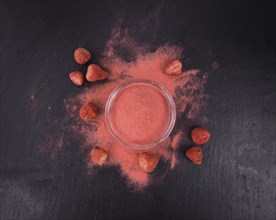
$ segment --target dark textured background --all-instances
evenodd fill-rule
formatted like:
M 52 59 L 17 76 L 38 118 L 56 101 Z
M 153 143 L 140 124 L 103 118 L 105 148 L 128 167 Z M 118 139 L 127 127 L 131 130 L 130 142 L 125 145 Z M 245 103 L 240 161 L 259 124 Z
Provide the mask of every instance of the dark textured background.
M 123 1 L 117 2 L 95 1 L 77 2 L 71 1 L 57 2 L 1 1 L 1 130 L 1 158 L 0 219 L 142 219 L 243 219 L 270 220 L 275 219 L 275 146 L 276 123 L 275 119 L 276 99 L 276 46 L 275 24 L 276 18 L 276 8 L 272 1 L 214 2 L 210 1 L 190 2 L 177 1 L 165 2 L 144 1 L 139 3 L 134 1 Z M 183 46 L 188 68 L 206 68 L 213 61 L 221 62 L 221 67 L 210 74 L 207 87 L 209 97 L 207 109 L 202 114 L 207 115 L 210 120 L 208 127 L 212 132 L 213 136 L 210 142 L 204 146 L 204 162 L 202 166 L 195 166 L 183 157 L 175 170 L 167 173 L 162 180 L 155 183 L 143 191 L 138 192 L 128 187 L 125 180 L 116 168 L 105 168 L 93 175 L 87 175 L 85 159 L 87 152 L 79 149 L 77 144 L 66 131 L 62 131 L 61 123 L 65 112 L 63 104 L 64 99 L 78 93 L 79 89 L 72 85 L 67 78 L 68 73 L 79 66 L 73 62 L 72 53 L 77 46 L 84 46 L 93 51 L 95 62 L 99 59 L 112 28 L 120 17 L 124 18 L 122 25 L 126 28 L 137 41 L 150 43 L 153 49 L 167 42 Z M 180 153 L 190 146 L 191 142 L 183 143 Z M 58 149 L 62 142 L 64 147 Z

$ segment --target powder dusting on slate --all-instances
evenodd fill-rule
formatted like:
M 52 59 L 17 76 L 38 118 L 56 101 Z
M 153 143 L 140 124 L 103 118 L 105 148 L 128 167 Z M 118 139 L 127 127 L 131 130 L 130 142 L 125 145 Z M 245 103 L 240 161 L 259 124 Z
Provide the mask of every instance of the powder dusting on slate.
M 64 101 L 65 108 L 67 112 L 65 120 L 70 120 L 78 115 L 78 111 L 81 105 L 88 101 L 94 102 L 99 110 L 99 116 L 93 121 L 89 123 L 80 122 L 69 124 L 69 129 L 73 135 L 80 136 L 85 140 L 80 145 L 92 150 L 95 147 L 100 147 L 108 153 L 109 157 L 105 166 L 118 166 L 122 173 L 122 175 L 126 177 L 130 184 L 136 186 L 138 189 L 147 186 L 150 182 L 151 176 L 143 171 L 139 166 L 136 158 L 140 151 L 134 150 L 127 147 L 115 140 L 109 132 L 105 123 L 104 111 L 106 102 L 110 94 L 116 87 L 129 80 L 134 79 L 143 79 L 152 80 L 166 87 L 172 95 L 176 103 L 177 117 L 185 111 L 185 118 L 192 119 L 198 117 L 200 111 L 205 105 L 206 96 L 204 92 L 204 87 L 207 80 L 207 73 L 204 73 L 197 69 L 185 69 L 185 62 L 184 65 L 184 72 L 180 75 L 168 75 L 164 73 L 164 67 L 173 60 L 183 58 L 183 49 L 177 46 L 166 44 L 158 48 L 153 52 L 148 50 L 148 45 L 138 43 L 119 28 L 115 28 L 111 34 L 112 37 L 107 41 L 103 57 L 100 61 L 100 65 L 110 73 L 108 81 L 93 84 L 88 88 L 83 89 L 81 93 Z M 170 168 L 173 169 L 177 163 L 176 152 L 182 137 L 181 131 L 175 131 L 176 135 L 172 138 L 172 142 L 169 138 L 162 143 L 147 151 L 160 155 L 162 161 L 170 162 Z M 128 51 L 131 55 L 131 59 L 125 59 L 118 51 L 118 45 Z M 93 167 L 88 158 L 88 167 L 93 170 Z

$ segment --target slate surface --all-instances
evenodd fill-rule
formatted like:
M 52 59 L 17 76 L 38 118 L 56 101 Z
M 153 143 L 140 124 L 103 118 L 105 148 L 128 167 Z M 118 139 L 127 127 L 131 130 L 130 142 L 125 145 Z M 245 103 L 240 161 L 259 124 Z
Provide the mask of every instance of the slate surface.
M 275 120 L 276 98 L 276 65 L 275 34 L 276 8 L 272 1 L 231 1 L 223 2 L 201 1 L 197 2 L 177 1 L 164 2 L 148 1 L 87 1 L 83 2 L 69 1 L 60 2 L 52 1 L 1 1 L 1 117 L 1 158 L 0 219 L 172 219 L 263 219 L 272 220 L 276 217 L 275 184 L 275 143 L 276 125 Z M 220 68 L 210 74 L 207 87 L 208 105 L 202 114 L 207 115 L 210 121 L 208 127 L 212 132 L 213 136 L 210 142 L 204 146 L 204 164 L 198 168 L 183 157 L 176 169 L 168 173 L 159 181 L 140 193 L 130 189 L 116 168 L 101 169 L 94 175 L 87 175 L 85 160 L 86 152 L 78 148 L 78 143 L 71 138 L 69 134 L 59 129 L 64 113 L 63 100 L 80 91 L 68 81 L 67 73 L 78 66 L 72 59 L 72 50 L 81 45 L 94 51 L 94 61 L 99 60 L 111 30 L 121 16 L 123 19 L 122 27 L 129 29 L 132 36 L 139 42 L 149 43 L 153 49 L 167 42 L 183 46 L 190 68 L 205 68 L 213 61 L 217 61 L 221 64 Z M 180 153 L 192 144 L 189 140 L 183 142 Z M 56 146 L 60 146 L 63 140 L 64 147 L 56 151 Z M 200 120 L 189 124 L 189 126 L 200 124 Z M 177 123 L 186 123 L 184 119 Z

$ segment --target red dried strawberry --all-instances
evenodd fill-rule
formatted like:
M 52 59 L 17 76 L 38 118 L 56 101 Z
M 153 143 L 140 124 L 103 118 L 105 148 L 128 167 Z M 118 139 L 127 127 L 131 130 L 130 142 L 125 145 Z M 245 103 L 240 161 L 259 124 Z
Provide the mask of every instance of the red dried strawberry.
M 92 82 L 93 81 L 103 80 L 107 78 L 108 77 L 108 73 L 105 71 L 99 66 L 95 64 L 92 64 L 88 66 L 86 77 L 87 80 Z
M 84 83 L 84 77 L 83 73 L 82 73 L 78 71 L 73 71 L 75 72 L 71 72 L 69 75 L 69 77 L 71 80 L 75 85 L 80 86 Z
M 154 154 L 148 152 L 144 152 L 139 155 L 138 160 L 139 165 L 145 172 L 149 173 L 153 171 L 154 171 L 158 164 L 160 159 L 160 157 Z
M 96 148 L 97 149 L 93 149 L 90 154 L 91 155 L 91 159 L 93 163 L 99 166 L 103 165 L 107 159 L 108 155 L 104 150 Z
M 192 162 L 193 160 L 193 163 L 198 165 L 202 164 L 203 153 L 201 147 L 195 146 L 190 148 L 186 151 L 186 155 Z
M 97 115 L 97 110 L 95 106 L 91 103 L 85 103 L 81 108 L 79 112 L 79 114 L 80 118 L 86 121 L 88 121 L 96 117 Z
M 87 49 L 83 48 L 79 47 L 81 48 L 77 48 L 74 53 L 74 58 L 77 63 L 82 65 L 88 62 L 91 58 L 91 54 Z
M 198 128 L 193 129 L 191 133 L 191 137 L 194 142 L 194 143 L 199 144 L 203 144 L 207 143 L 211 136 L 210 132 L 206 129 L 201 127 L 196 127 Z
M 181 61 L 179 60 L 173 60 L 171 63 L 166 66 L 165 71 L 166 74 L 174 75 L 178 75 L 182 73 L 182 68 L 183 66 Z

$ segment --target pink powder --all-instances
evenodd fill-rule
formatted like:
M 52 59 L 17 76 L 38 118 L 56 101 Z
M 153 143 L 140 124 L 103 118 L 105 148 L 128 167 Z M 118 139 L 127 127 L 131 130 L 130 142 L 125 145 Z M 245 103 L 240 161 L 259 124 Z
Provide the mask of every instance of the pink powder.
M 118 97 L 114 100 L 110 114 L 112 126 L 122 139 L 129 143 L 140 144 L 149 144 L 158 141 L 165 130 L 169 122 L 169 112 L 168 105 L 162 93 L 156 88 L 154 86 L 143 83 L 141 83 L 128 87 L 121 92 Z
M 171 166 L 170 164 L 171 169 L 174 169 L 177 163 L 177 160 L 176 155 L 177 154 L 173 153 L 171 159 Z
M 221 66 L 220 65 L 218 62 L 214 61 L 211 65 L 212 69 L 216 70 L 217 69 Z
M 172 149 L 176 150 L 179 146 L 182 139 L 183 135 L 182 131 L 179 131 L 173 138 L 171 144 Z
M 183 132 L 180 130 L 173 138 L 171 142 L 171 147 L 173 150 L 171 158 L 171 169 L 173 169 L 176 165 L 178 162 L 176 152 L 175 152 L 180 145 L 180 143 L 183 137 Z
M 35 95 L 33 93 L 30 97 L 31 100 L 34 101 L 35 101 Z
M 111 92 L 117 87 L 128 80 L 135 79 L 145 79 L 152 80 L 162 85 L 167 88 L 173 97 L 177 108 L 177 117 L 185 111 L 185 117 L 191 119 L 198 118 L 201 110 L 205 105 L 205 101 L 207 97 L 204 91 L 204 86 L 207 81 L 207 73 L 204 73 L 197 69 L 185 69 L 185 63 L 183 73 L 177 76 L 164 74 L 164 67 L 173 60 L 183 58 L 183 51 L 181 47 L 168 45 L 168 44 L 158 48 L 153 52 L 148 52 L 148 45 L 138 43 L 128 35 L 127 31 L 123 31 L 119 28 L 115 28 L 111 35 L 112 37 L 107 41 L 103 59 L 98 63 L 110 73 L 108 81 L 99 83 L 93 83 L 91 87 L 83 89 L 79 95 L 64 100 L 64 104 L 68 113 L 65 119 L 67 122 L 78 117 L 78 113 L 79 109 L 84 102 L 91 101 L 96 105 L 99 111 L 99 115 L 94 121 L 87 123 L 81 121 L 70 124 L 67 128 L 71 132 L 78 136 L 82 136 L 84 139 L 80 146 L 91 149 L 95 147 L 99 147 L 103 149 L 108 153 L 109 157 L 105 166 L 118 166 L 130 185 L 134 185 L 137 189 L 142 188 L 148 185 L 152 177 L 143 171 L 139 166 L 137 162 L 137 155 L 142 152 L 125 146 L 114 139 L 107 128 L 104 115 L 105 104 Z M 114 105 L 117 110 L 113 112 L 113 123 L 117 125 L 117 130 L 121 130 L 121 135 L 135 142 L 143 143 L 154 140 L 159 137 L 167 121 L 167 111 L 164 107 L 164 102 L 159 94 L 152 92 L 150 96 L 143 100 L 139 94 L 143 89 L 133 88 L 133 91 L 126 91 Z M 171 170 L 178 164 L 176 154 L 177 149 L 182 137 L 181 131 L 177 131 L 177 135 L 172 140 L 168 139 L 147 151 L 159 155 L 163 161 L 169 161 Z M 116 51 L 117 45 L 126 48 L 133 53 L 135 59 L 130 62 L 125 61 Z M 134 122 L 140 121 L 139 114 L 142 115 L 141 123 L 136 126 L 132 126 Z M 93 170 L 93 166 L 88 158 L 88 167 Z M 135 105 L 140 110 L 136 116 Z M 134 98 L 129 100 L 128 96 L 132 96 Z M 142 101 L 147 103 L 145 106 Z M 149 111 L 149 115 L 145 114 Z M 133 120 L 130 116 L 134 116 Z M 141 139 L 137 138 L 140 135 Z

